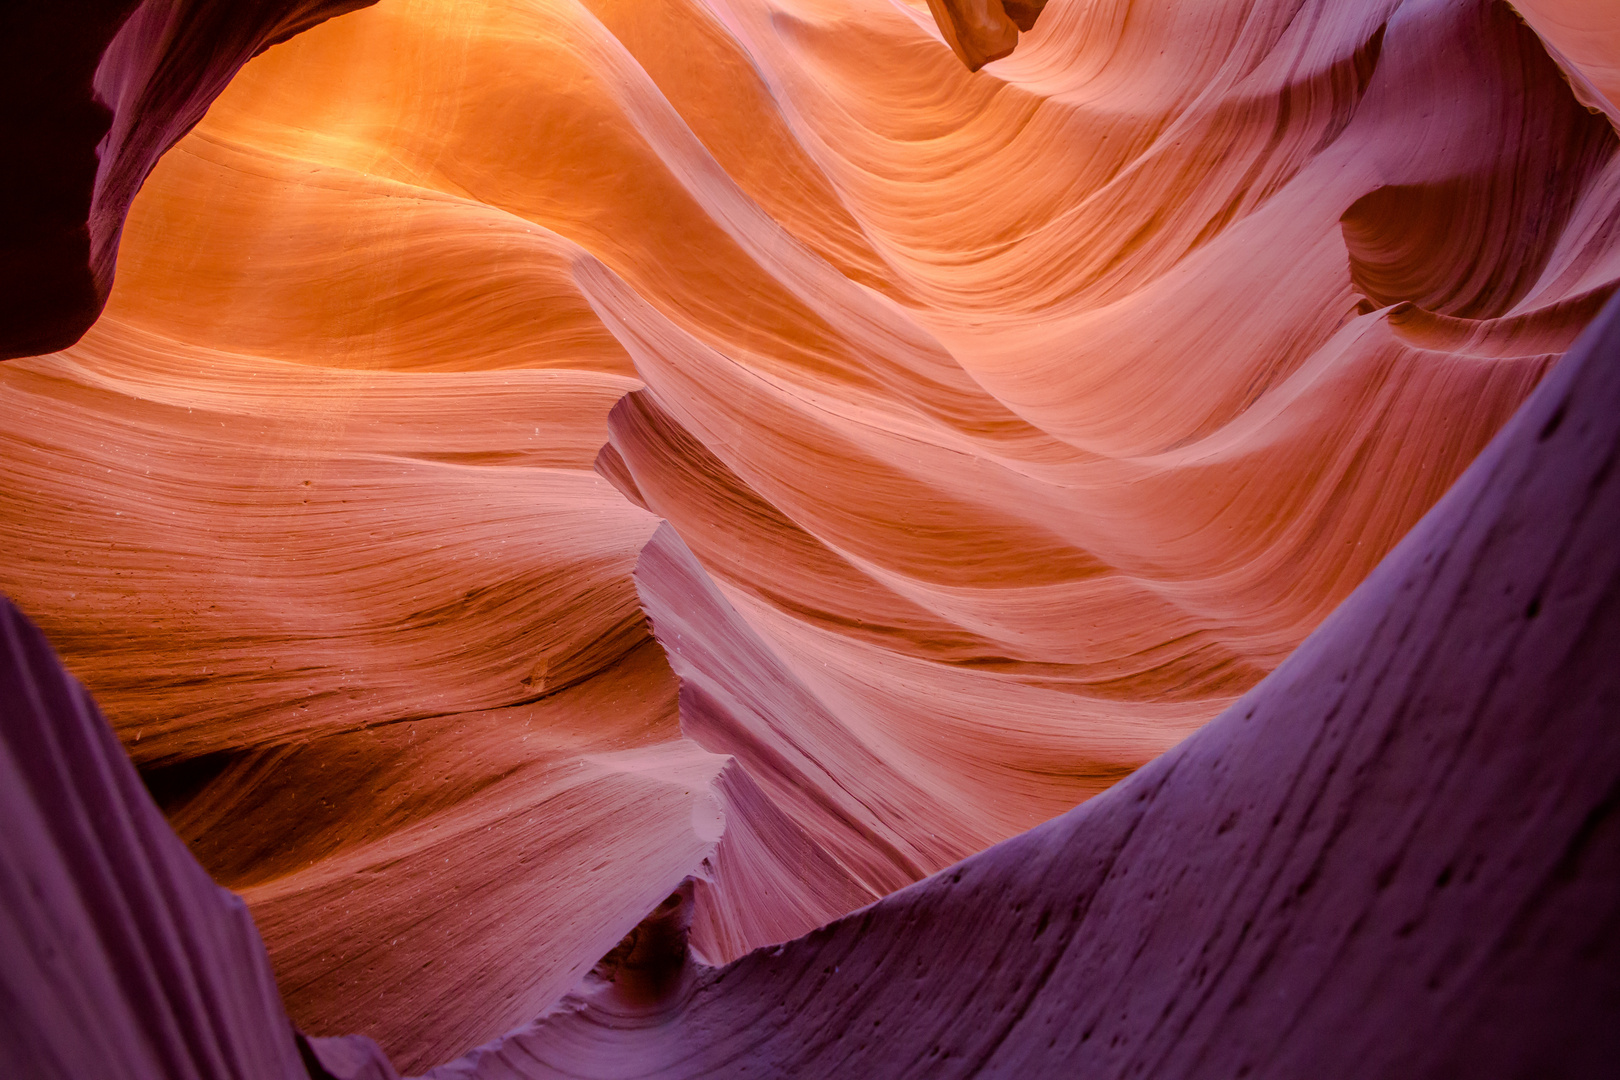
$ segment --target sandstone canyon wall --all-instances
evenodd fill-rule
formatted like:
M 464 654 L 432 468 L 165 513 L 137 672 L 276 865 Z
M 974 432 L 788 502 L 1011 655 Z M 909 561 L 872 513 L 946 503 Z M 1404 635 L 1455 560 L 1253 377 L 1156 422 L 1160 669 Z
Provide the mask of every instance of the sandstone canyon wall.
M 1605 114 L 1620 125 L 1620 22 L 1611 6 L 1600 0 L 1525 0 L 1514 6 L 1542 38 L 1551 53 L 1563 67 L 1577 97 L 1590 108 Z
M 80 110 L 51 229 L 7 244 L 13 354 L 76 343 L 0 367 L 0 582 L 95 696 L 169 821 L 214 879 L 247 899 L 293 1021 L 315 1035 L 370 1034 L 405 1069 L 427 1068 L 542 1015 L 672 893 L 698 960 L 746 975 L 679 975 L 678 1004 L 630 1008 L 631 1046 L 590 1001 L 451 1070 L 498 1076 L 519 1054 L 604 1077 L 726 1067 L 907 1074 L 1014 1068 L 1000 1050 L 951 1048 L 926 1032 L 972 1015 L 970 1003 L 911 1005 L 875 974 L 871 1014 L 913 1058 L 863 1058 L 859 1038 L 815 1050 L 867 1006 L 833 979 L 816 1005 L 782 995 L 852 923 L 798 943 L 779 969 L 751 950 L 787 941 L 1049 820 L 1160 758 L 1112 799 L 980 857 L 981 901 L 1087 890 L 1072 876 L 1020 883 L 1020 861 L 1088 860 L 1179 759 L 1253 746 L 1231 799 L 1318 782 L 1292 751 L 1323 717 L 1291 701 L 1330 675 L 1267 678 L 1409 532 L 1541 381 L 1620 283 L 1620 169 L 1599 9 L 1472 0 L 968 3 L 835 0 L 389 0 L 309 29 L 230 73 L 260 46 L 348 6 L 152 6 L 81 39 L 63 108 Z M 984 913 L 935 876 L 869 917 L 1023 933 L 1023 912 Z M 1381 586 L 1322 638 L 1378 668 Z M 1228 717 L 1166 759 L 1159 756 L 1251 691 L 1268 711 L 1261 738 Z M 1146 878 L 1195 855 L 1192 824 L 1163 826 Z M 799 1012 L 777 1044 L 734 1047 L 715 1032 Z M 1436 665 L 1467 652 L 1469 627 L 1435 616 Z M 1600 772 L 1610 753 L 1587 717 L 1566 744 Z M 1372 837 L 1396 820 L 1349 798 L 1337 812 Z M 1104 942 L 1149 929 L 1099 930 L 1077 909 L 1060 936 Z M 1088 999 L 1061 980 L 1029 1000 L 1036 1015 Z M 1198 787 L 1163 803 L 1191 821 L 1220 799 Z M 885 929 L 859 955 L 928 948 Z M 1013 969 L 1059 970 L 1039 935 Z M 1455 510 L 1426 533 L 1438 552 L 1472 511 Z M 1372 951 L 1345 970 L 1385 973 L 1394 953 Z M 1372 839 L 1345 849 L 1344 873 L 1365 871 Z M 1397 753 L 1390 784 L 1429 784 Z M 985 1006 L 1028 992 L 989 983 Z M 1521 467 L 1573 477 L 1574 461 Z M 1150 1059 L 1107 1058 L 1113 1076 Z
M 597 979 L 542 1021 L 430 1073 L 431 1080 L 662 1077 L 1587 1077 L 1612 1075 L 1620 1048 L 1620 742 L 1620 681 L 1613 663 L 1620 633 L 1620 304 L 1619 300 L 1457 484 L 1365 582 L 1277 671 L 1205 728 L 1095 800 L 811 934 L 716 970 L 672 967 L 664 994 L 652 999 L 615 979 Z
M 0 740 L 0 805 L 4 812 L 5 842 L 0 848 L 0 955 L 5 958 L 0 1014 L 0 1067 L 8 1077 L 205 1078 L 235 1076 L 304 1080 L 302 1069 L 262 946 L 242 902 L 214 884 L 169 829 L 88 695 L 61 667 L 41 635 L 7 602 L 0 602 L 0 690 L 5 705 Z
M 370 0 L 67 0 L 9 5 L 0 17 L 0 136 L 13 162 L 0 173 L 0 199 L 6 207 L 0 230 L 0 360 L 71 345 L 97 318 L 110 290 L 122 223 L 133 199 L 160 155 L 191 128 L 244 62 L 268 46 Z

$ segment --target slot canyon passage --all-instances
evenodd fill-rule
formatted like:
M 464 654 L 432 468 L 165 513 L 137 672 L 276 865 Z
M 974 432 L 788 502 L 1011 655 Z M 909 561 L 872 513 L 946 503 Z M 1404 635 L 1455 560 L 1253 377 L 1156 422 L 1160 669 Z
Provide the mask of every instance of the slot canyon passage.
M 11 1077 L 699 1077 L 1620 1077 L 1620 371 L 1620 8 L 1599 0 L 478 0 L 89 0 L 1 19 L 8 105 L 0 350 L 0 670 L 0 1071 Z

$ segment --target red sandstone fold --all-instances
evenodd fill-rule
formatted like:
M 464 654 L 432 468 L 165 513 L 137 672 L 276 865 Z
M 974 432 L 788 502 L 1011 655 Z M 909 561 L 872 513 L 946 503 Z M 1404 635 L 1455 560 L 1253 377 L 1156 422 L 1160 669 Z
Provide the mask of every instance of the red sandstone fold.
M 144 47 L 168 15 L 143 14 L 102 64 L 128 119 L 95 227 L 106 260 L 122 228 L 118 279 L 103 319 L 73 347 L 0 368 L 0 585 L 41 624 L 98 700 L 174 824 L 209 870 L 249 900 L 294 1020 L 316 1034 L 371 1033 L 406 1068 L 423 1068 L 548 1010 L 684 879 L 692 878 L 692 943 L 712 962 L 785 940 L 1073 808 L 1160 756 L 1262 681 L 1352 592 L 1474 459 L 1620 283 L 1620 161 L 1613 127 L 1584 108 L 1541 40 L 1500 3 L 1382 3 L 1050 4 L 1014 54 L 970 75 L 914 3 L 806 0 L 392 0 L 312 29 L 252 60 L 152 173 L 125 220 L 119 202 L 228 73 Z
M 986 63 L 1009 55 L 1017 45 L 1020 30 L 1033 27 L 1022 27 L 1012 19 L 1000 0 L 928 0 L 928 6 L 946 42 L 970 71 L 977 71 Z

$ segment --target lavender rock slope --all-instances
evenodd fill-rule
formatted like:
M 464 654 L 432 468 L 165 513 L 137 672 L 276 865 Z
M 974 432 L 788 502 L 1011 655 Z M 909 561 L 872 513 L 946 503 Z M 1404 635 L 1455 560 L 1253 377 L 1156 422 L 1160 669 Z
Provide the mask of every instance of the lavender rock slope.
M 663 1000 L 648 1003 L 601 979 L 546 1019 L 434 1072 L 435 1080 L 558 1077 L 1085 1077 L 1089 1078 L 1596 1077 L 1620 1075 L 1620 473 L 1620 303 L 1612 303 L 1473 467 L 1367 581 L 1281 668 L 1212 724 L 1102 797 L 801 939 L 716 969 L 690 968 Z
M 0 597 L 0 1076 L 22 1080 L 148 1080 L 307 1080 L 303 1055 L 330 1060 L 357 1078 L 390 1076 L 368 1040 L 312 1040 L 301 1055 L 252 920 L 240 899 L 214 884 L 164 820 L 115 737 L 81 685 L 64 671 L 41 635 L 9 602 Z

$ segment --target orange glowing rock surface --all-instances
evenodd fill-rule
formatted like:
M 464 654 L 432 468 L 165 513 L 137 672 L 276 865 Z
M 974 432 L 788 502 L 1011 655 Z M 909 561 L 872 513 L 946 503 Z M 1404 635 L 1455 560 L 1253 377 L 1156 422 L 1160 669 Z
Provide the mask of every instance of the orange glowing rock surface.
M 1609 118 L 1583 106 L 1539 38 L 1503 4 L 1326 3 L 1079 3 L 1002 6 L 997 0 L 380 0 L 255 58 L 149 178 L 126 223 L 107 314 L 71 349 L 0 368 L 0 587 L 37 621 L 96 698 L 203 865 L 250 902 L 294 1021 L 315 1034 L 369 1033 L 406 1069 L 434 1064 L 544 1011 L 687 876 L 697 876 L 693 944 L 711 962 L 795 936 L 1085 801 L 1184 738 L 1272 670 L 1339 604 L 1472 460 L 1620 283 L 1620 159 Z M 1603 7 L 1527 5 L 1531 27 L 1558 26 Z M 1607 94 L 1615 75 L 1570 44 L 1556 47 Z
M 1537 32 L 1565 72 L 1577 97 L 1590 108 L 1605 113 L 1613 121 L 1620 124 L 1620 10 L 1605 0 L 1520 0 L 1513 6 Z

